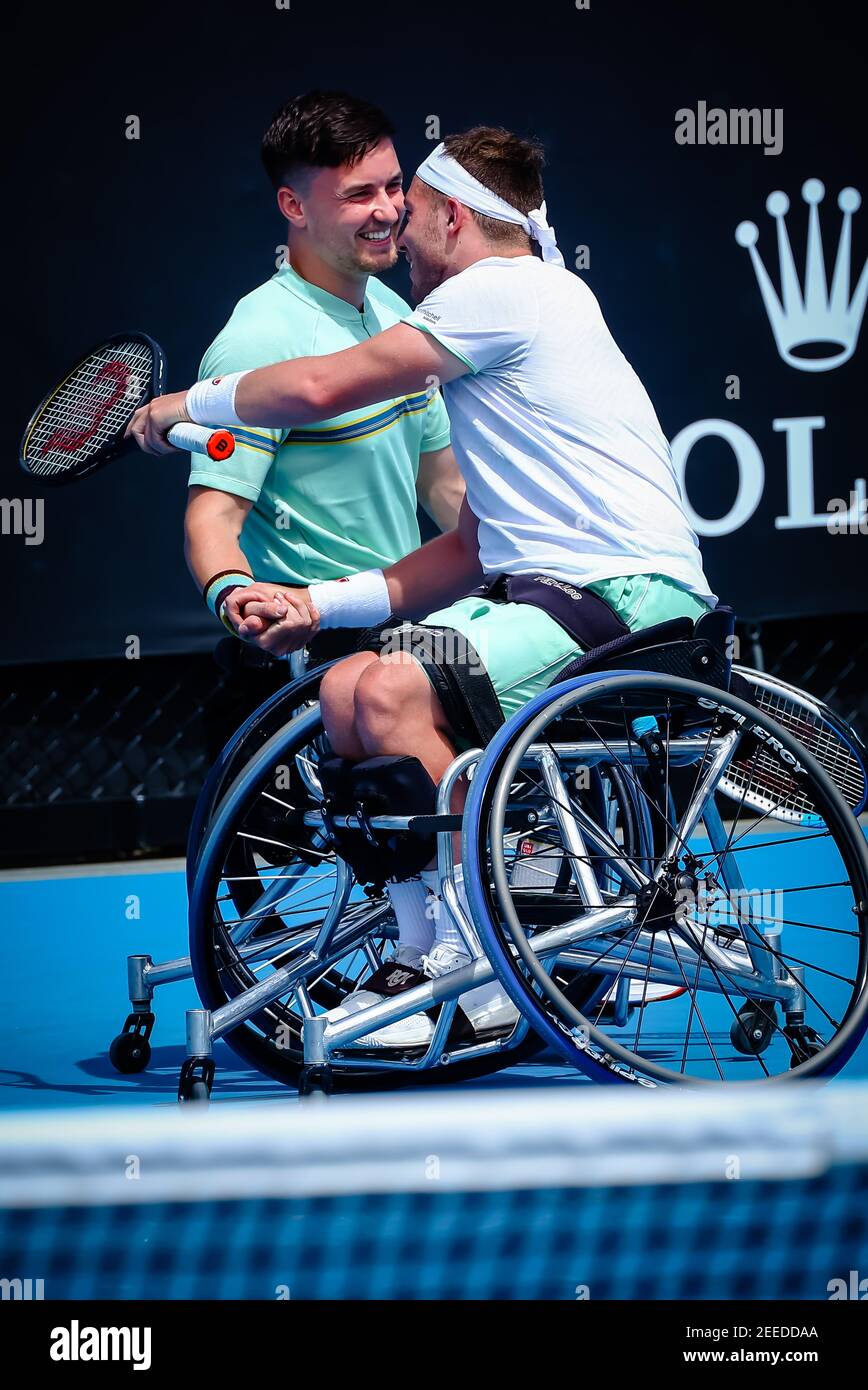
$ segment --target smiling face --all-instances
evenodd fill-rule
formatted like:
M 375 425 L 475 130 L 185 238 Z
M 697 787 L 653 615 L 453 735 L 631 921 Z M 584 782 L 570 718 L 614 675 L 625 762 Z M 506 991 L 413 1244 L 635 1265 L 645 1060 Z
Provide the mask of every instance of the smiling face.
M 449 206 L 446 200 L 434 193 L 428 185 L 414 177 L 404 203 L 404 224 L 397 241 L 398 249 L 406 256 L 410 269 L 412 303 L 417 304 L 442 282 L 446 275 L 448 265 L 447 244 L 447 223 L 449 215 Z
M 394 265 L 397 259 L 396 235 L 404 210 L 402 173 L 392 141 L 385 138 L 354 164 L 314 170 L 310 173 L 299 190 L 304 227 L 319 257 L 342 275 L 378 274 Z

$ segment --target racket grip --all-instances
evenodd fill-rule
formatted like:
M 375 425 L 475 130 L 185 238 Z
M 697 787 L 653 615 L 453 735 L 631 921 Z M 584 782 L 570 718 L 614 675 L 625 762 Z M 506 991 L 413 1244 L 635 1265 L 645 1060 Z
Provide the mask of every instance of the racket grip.
M 225 460 L 233 454 L 235 446 L 234 436 L 229 430 L 223 429 L 214 430 L 207 427 L 185 422 L 181 422 L 171 428 L 167 436 L 169 442 L 177 448 L 204 454 L 216 461 Z

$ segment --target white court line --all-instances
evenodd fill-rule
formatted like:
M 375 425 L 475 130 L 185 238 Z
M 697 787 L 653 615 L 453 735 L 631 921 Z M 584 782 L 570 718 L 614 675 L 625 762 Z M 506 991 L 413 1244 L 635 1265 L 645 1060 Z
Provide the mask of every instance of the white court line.
M 123 876 L 133 873 L 142 875 L 184 871 L 186 861 L 181 857 L 159 859 L 134 859 L 114 862 L 40 867 L 0 870 L 0 882 L 33 881 Z
M 170 872 L 184 872 L 185 860 L 182 856 L 173 858 L 132 860 L 63 866 L 63 865 L 0 870 L 0 882 L 41 881 L 45 880 L 119 876 L 134 872 L 142 875 Z M 767 839 L 777 834 L 782 836 L 793 831 L 793 825 L 768 820 L 763 823 L 762 833 Z M 858 819 L 860 825 L 868 836 L 868 812 L 864 812 Z M 723 823 L 727 834 L 733 823 L 731 819 L 724 818 Z M 700 834 L 696 838 L 706 840 L 706 835 Z

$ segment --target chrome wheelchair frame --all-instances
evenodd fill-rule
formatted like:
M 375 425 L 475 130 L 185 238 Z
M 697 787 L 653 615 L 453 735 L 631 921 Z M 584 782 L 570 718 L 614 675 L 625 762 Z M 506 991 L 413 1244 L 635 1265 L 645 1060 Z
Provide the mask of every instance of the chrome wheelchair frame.
M 520 766 L 533 765 L 546 787 L 583 909 L 581 926 L 574 920 L 549 927 L 524 941 L 525 952 L 493 931 L 490 907 L 474 882 L 471 898 L 474 922 L 466 921 L 455 887 L 451 828 L 437 831 L 437 851 L 441 896 L 454 917 L 472 962 L 461 969 L 333 1023 L 306 996 L 306 979 L 335 965 L 358 947 L 373 970 L 382 960 L 370 940 L 375 927 L 388 940 L 385 903 L 351 904 L 354 878 L 343 860 L 336 859 L 334 897 L 319 926 L 300 933 L 289 948 L 285 936 L 257 941 L 253 934 L 265 917 L 276 913 L 304 876 L 278 876 L 262 891 L 255 910 L 233 933 L 234 946 L 245 962 L 279 962 L 271 974 L 218 1007 L 190 1010 L 187 1017 L 187 1056 L 178 1093 L 184 1099 L 205 1099 L 214 1079 L 213 1046 L 284 995 L 293 990 L 302 1015 L 303 1066 L 298 1084 L 302 1093 L 331 1088 L 333 1065 L 343 1074 L 419 1076 L 480 1059 L 500 1060 L 513 1054 L 531 1030 L 596 1079 L 657 1083 L 612 1059 L 619 1046 L 579 1010 L 572 1028 L 536 1005 L 528 1010 L 528 989 L 539 997 L 540 987 L 517 977 L 516 961 L 533 959 L 541 970 L 594 971 L 602 980 L 582 1006 L 606 996 L 616 1023 L 628 1016 L 631 980 L 680 989 L 692 973 L 697 988 L 711 989 L 722 970 L 761 1010 L 778 1006 L 797 1024 L 805 1009 L 804 968 L 782 964 L 774 930 L 747 937 L 737 951 L 687 933 L 668 951 L 655 938 L 598 956 L 591 947 L 601 936 L 636 922 L 638 897 L 655 881 L 650 875 L 621 863 L 614 876 L 621 878 L 619 904 L 608 901 L 591 866 L 594 853 L 618 857 L 613 839 L 569 807 L 559 806 L 559 757 L 589 767 L 629 755 L 634 774 L 642 757 L 638 747 L 595 744 L 587 739 L 558 745 L 558 756 L 545 744 L 530 744 Z M 458 1047 L 448 1042 L 461 993 L 498 978 L 519 1008 L 518 1021 L 505 1035 Z M 448 821 L 453 789 L 459 777 L 475 769 L 468 809 L 474 801 L 475 777 L 490 772 L 512 732 L 540 710 L 600 680 L 591 674 L 546 691 L 510 721 L 486 750 L 474 748 L 455 757 L 438 787 L 436 815 Z M 733 668 L 759 694 L 758 707 L 790 714 L 790 735 L 801 711 L 812 711 L 825 730 L 831 728 L 864 770 L 864 752 L 854 732 L 808 695 L 749 668 Z M 145 1043 L 153 1023 L 151 1003 L 155 986 L 193 974 L 190 957 L 156 965 L 145 955 L 129 960 L 131 1013 L 124 1031 L 132 1047 Z M 351 1055 L 349 1045 L 387 1024 L 436 1007 L 439 1011 L 430 1044 L 413 1057 Z M 202 825 L 203 845 L 189 866 L 191 890 L 214 869 L 208 858 L 220 852 L 208 828 L 221 766 L 229 766 L 247 728 L 265 709 L 279 709 L 289 686 L 261 706 L 229 744 L 202 794 L 193 832 Z M 263 750 L 222 795 L 218 809 L 225 825 L 242 805 L 269 754 Z M 703 788 L 715 789 L 740 734 L 732 730 L 702 751 Z M 701 803 L 692 825 L 682 824 L 678 833 L 685 842 L 701 818 L 718 853 L 727 833 L 720 814 Z M 307 702 L 290 723 L 296 742 L 318 732 L 318 709 Z M 690 737 L 668 742 L 672 767 L 697 761 L 698 743 Z M 372 816 L 367 824 L 380 831 L 411 830 L 412 816 Z M 303 756 L 295 762 L 314 798 L 319 786 L 313 760 Z M 304 815 L 305 826 L 326 845 L 322 813 L 310 808 Z M 820 1071 L 810 1050 L 797 1065 L 807 1075 Z M 473 947 L 474 927 L 486 950 L 482 956 Z M 293 684 L 304 674 L 296 657 Z

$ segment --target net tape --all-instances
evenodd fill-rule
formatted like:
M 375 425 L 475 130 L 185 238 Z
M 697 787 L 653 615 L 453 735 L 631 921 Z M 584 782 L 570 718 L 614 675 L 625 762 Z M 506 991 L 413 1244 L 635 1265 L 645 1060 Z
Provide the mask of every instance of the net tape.
M 0 1211 L 0 1267 L 13 1297 L 150 1299 L 179 1298 L 828 1298 L 830 1282 L 864 1266 L 868 1246 L 868 1085 L 733 1089 L 723 1093 L 500 1092 L 451 1097 L 355 1098 L 305 1106 L 215 1107 L 206 1115 L 173 1112 L 73 1115 L 60 1126 L 55 1115 L 0 1123 L 5 1211 Z
M 426 1159 L 432 1152 L 442 1155 L 440 1182 L 451 1188 L 481 1189 L 567 1185 L 656 1183 L 723 1179 L 723 1157 L 738 1147 L 745 1175 L 758 1179 L 811 1175 L 843 1161 L 868 1161 L 868 1083 L 830 1090 L 804 1083 L 797 1086 L 735 1086 L 647 1092 L 590 1089 L 578 1098 L 542 1087 L 540 1094 L 477 1092 L 457 1097 L 405 1095 L 399 1099 L 342 1098 L 321 1106 L 261 1106 L 251 1113 L 214 1105 L 204 1114 L 158 1110 L 88 1111 L 67 1115 L 59 1126 L 56 1113 L 0 1119 L 0 1205 L 222 1199 L 235 1196 L 319 1196 L 342 1192 L 427 1191 Z M 131 1152 L 140 1156 L 148 1181 L 128 1181 L 124 1160 Z

